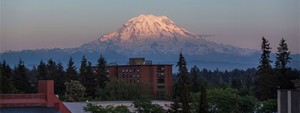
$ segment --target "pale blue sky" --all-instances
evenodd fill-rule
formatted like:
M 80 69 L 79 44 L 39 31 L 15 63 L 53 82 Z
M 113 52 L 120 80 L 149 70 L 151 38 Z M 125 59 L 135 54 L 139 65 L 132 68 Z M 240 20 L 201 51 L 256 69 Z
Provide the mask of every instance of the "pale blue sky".
M 0 52 L 11 50 L 36 49 L 43 48 L 63 48 L 78 47 L 83 44 L 92 41 L 105 34 L 116 30 L 129 19 L 142 14 L 152 14 L 160 16 L 164 15 L 168 17 L 180 26 L 194 33 L 202 35 L 216 35 L 212 37 L 206 37 L 206 39 L 221 43 L 234 45 L 238 47 L 260 49 L 261 37 L 264 36 L 270 41 L 275 53 L 279 41 L 283 36 L 286 40 L 292 53 L 300 53 L 300 40 L 299 27 L 300 5 L 299 0 L 179 0 L 87 0 L 1 0 L 1 27 Z

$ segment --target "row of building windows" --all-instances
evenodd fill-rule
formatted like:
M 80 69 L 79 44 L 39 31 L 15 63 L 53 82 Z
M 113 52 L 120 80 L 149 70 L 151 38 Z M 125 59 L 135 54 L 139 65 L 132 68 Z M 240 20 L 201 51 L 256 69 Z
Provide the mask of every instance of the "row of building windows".
M 165 66 L 158 66 L 157 69 L 157 88 L 160 89 L 164 89 L 165 87 L 165 81 L 164 76 L 165 78 L 164 74 L 165 76 L 164 70 L 165 72 L 164 67 Z
M 123 74 L 119 77 L 126 78 L 140 78 L 140 75 L 133 75 L 127 74 Z
M 140 79 L 134 79 L 126 78 L 128 79 L 124 78 L 121 78 L 124 80 L 128 83 L 139 83 L 140 81 Z

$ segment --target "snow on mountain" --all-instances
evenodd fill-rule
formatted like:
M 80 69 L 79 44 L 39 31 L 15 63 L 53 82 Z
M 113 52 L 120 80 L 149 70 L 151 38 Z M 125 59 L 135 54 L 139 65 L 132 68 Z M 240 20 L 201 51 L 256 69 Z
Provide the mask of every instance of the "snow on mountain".
M 200 37 L 199 35 L 192 33 L 177 25 L 171 20 L 167 16 L 144 15 L 140 15 L 129 20 L 120 28 L 116 31 L 102 36 L 98 39 L 92 42 L 83 45 L 80 49 L 82 51 L 96 51 L 115 50 L 117 53 L 130 55 L 149 54 L 177 54 L 183 52 L 189 55 L 202 55 L 214 53 L 222 53 L 240 55 L 248 55 L 254 52 L 254 50 L 238 48 L 233 46 L 220 44 L 210 41 L 208 41 Z
M 181 52 L 185 55 L 186 59 L 190 66 L 196 65 L 210 69 L 229 69 L 240 68 L 245 69 L 251 67 L 256 67 L 258 62 L 259 56 L 258 52 L 254 50 L 235 47 L 230 45 L 219 44 L 205 39 L 199 35 L 192 33 L 177 25 L 166 16 L 140 15 L 129 20 L 114 32 L 106 34 L 91 42 L 84 44 L 77 48 L 76 48 L 37 50 L 27 50 L 16 52 L 6 52 L 0 54 L 0 60 L 6 60 L 9 64 L 13 65 L 17 64 L 19 59 L 22 58 L 29 66 L 37 66 L 41 60 L 47 61 L 49 58 L 66 64 L 69 58 L 72 57 L 78 67 L 83 55 L 88 59 L 95 64 L 100 54 L 101 54 L 110 62 L 116 62 L 122 64 L 126 64 L 128 58 L 133 57 L 143 57 L 154 61 L 154 63 L 166 63 L 173 64 L 177 62 L 179 53 Z M 300 62 L 293 62 L 297 66 Z

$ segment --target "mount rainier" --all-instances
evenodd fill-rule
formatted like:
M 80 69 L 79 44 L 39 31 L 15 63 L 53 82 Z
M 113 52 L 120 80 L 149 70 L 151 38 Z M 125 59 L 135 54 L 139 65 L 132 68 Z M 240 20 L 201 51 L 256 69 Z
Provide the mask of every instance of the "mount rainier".
M 83 45 L 79 48 L 83 51 L 104 51 L 108 49 L 112 49 L 121 54 L 125 54 L 127 56 L 138 56 L 142 54 L 178 54 L 182 52 L 189 55 L 204 55 L 214 53 L 222 53 L 236 55 L 249 55 L 255 51 L 248 49 L 243 49 L 227 45 L 218 44 L 210 41 L 206 40 L 199 35 L 197 35 L 186 30 L 175 24 L 175 23 L 165 16 L 143 15 L 139 16 L 131 19 L 115 32 L 110 33 L 105 35 L 94 41 Z
M 221 44 L 206 40 L 200 35 L 192 33 L 177 25 L 166 16 L 144 15 L 140 15 L 129 20 L 121 27 L 117 31 L 106 34 L 91 42 L 84 44 L 78 48 L 54 49 L 26 50 L 17 52 L 13 51 L 1 53 L 1 60 L 5 60 L 12 65 L 16 65 L 20 58 L 24 60 L 27 65 L 32 66 L 37 66 L 41 60 L 46 61 L 51 58 L 64 64 L 66 64 L 68 59 L 72 57 L 78 67 L 83 55 L 95 65 L 98 57 L 101 53 L 106 58 L 109 63 L 113 62 L 120 64 L 126 64 L 129 57 L 144 57 L 149 60 L 151 60 L 155 63 L 169 63 L 174 65 L 177 62 L 179 53 L 182 52 L 186 58 L 188 65 L 191 66 L 196 65 L 201 68 L 216 69 L 228 69 L 241 68 L 243 69 L 257 66 L 259 57 L 259 52 L 256 50 L 240 48 L 234 46 Z

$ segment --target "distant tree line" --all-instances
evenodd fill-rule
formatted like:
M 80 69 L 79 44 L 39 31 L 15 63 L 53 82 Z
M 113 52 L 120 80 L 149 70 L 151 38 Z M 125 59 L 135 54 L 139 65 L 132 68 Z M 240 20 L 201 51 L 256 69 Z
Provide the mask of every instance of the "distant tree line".
M 256 112 L 260 113 L 269 112 L 277 112 L 276 94 L 277 96 L 276 89 L 294 89 L 293 80 L 300 79 L 300 71 L 292 68 L 288 67 L 288 63 L 292 60 L 289 56 L 290 54 L 287 44 L 283 38 L 280 41 L 276 56 L 275 66 L 273 69 L 270 58 L 271 48 L 268 40 L 262 37 L 261 51 L 262 51 L 261 57 L 259 60 L 259 64 L 257 68 L 250 68 L 246 70 L 241 70 L 237 69 L 230 71 L 222 71 L 216 70 L 212 71 L 205 69 L 200 70 L 197 66 L 191 68 L 190 72 L 187 71 L 185 59 L 181 53 L 178 62 L 177 61 L 178 72 L 175 76 L 173 103 L 170 110 L 167 112 L 174 113 L 188 113 L 192 112 L 205 113 L 212 113 L 247 112 Z
M 69 101 L 90 100 L 130 100 L 145 94 L 147 87 L 141 89 L 139 88 L 143 87 L 142 83 L 138 84 L 130 84 L 123 80 L 110 79 L 108 73 L 108 66 L 106 60 L 101 54 L 95 67 L 91 65 L 93 64 L 90 62 L 83 55 L 79 69 L 75 66 L 72 57 L 69 59 L 66 70 L 59 61 L 58 63 L 51 59 L 46 62 L 40 60 L 40 64 L 38 66 L 31 69 L 26 68 L 23 60 L 20 58 L 18 65 L 12 69 L 5 61 L 0 62 L 0 66 L 1 74 L 0 78 L 1 85 L 0 94 L 19 93 L 33 93 L 37 92 L 37 84 L 38 80 L 54 80 L 54 93 L 58 95 L 61 99 Z
M 255 111 L 260 112 L 276 111 L 276 91 L 278 88 L 287 89 L 294 89 L 292 81 L 300 78 L 300 71 L 292 68 L 288 67 L 288 63 L 292 60 L 289 56 L 290 54 L 288 47 L 284 39 L 281 40 L 277 49 L 276 56 L 275 67 L 272 67 L 270 57 L 271 49 L 269 41 L 263 37 L 261 48 L 262 53 L 259 60 L 259 64 L 257 68 L 250 68 L 246 70 L 235 69 L 230 71 L 200 69 L 195 65 L 188 72 L 187 64 L 181 52 L 177 63 L 178 70 L 173 79 L 173 97 L 163 98 L 173 101 L 171 109 L 165 112 L 174 113 L 185 113 L 194 112 L 209 113 L 207 112 L 219 113 L 228 111 L 241 112 L 251 112 Z M 69 101 L 94 100 L 131 100 L 138 99 L 148 94 L 143 89 L 141 84 L 128 84 L 126 81 L 109 78 L 108 71 L 108 66 L 104 57 L 101 54 L 95 67 L 83 56 L 78 70 L 71 56 L 68 62 L 67 69 L 63 67 L 61 62 L 56 62 L 50 59 L 47 62 L 41 61 L 39 65 L 30 69 L 26 68 L 24 62 L 21 58 L 18 64 L 12 68 L 4 61 L 0 61 L 0 94 L 17 93 L 30 93 L 37 92 L 37 80 L 54 80 L 55 94 L 58 94 L 60 98 Z M 160 97 L 153 97 L 159 99 Z M 265 106 L 260 106 L 262 104 Z

